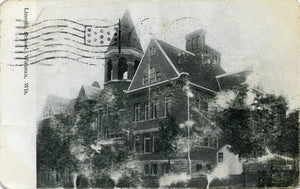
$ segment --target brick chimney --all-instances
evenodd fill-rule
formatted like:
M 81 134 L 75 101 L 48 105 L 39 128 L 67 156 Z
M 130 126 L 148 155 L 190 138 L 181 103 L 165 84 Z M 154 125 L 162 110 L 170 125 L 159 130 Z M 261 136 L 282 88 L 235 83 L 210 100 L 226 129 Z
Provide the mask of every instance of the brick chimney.
M 196 54 L 202 52 L 202 54 L 205 50 L 205 31 L 201 29 L 194 31 L 190 33 L 185 36 L 186 42 L 186 50 Z

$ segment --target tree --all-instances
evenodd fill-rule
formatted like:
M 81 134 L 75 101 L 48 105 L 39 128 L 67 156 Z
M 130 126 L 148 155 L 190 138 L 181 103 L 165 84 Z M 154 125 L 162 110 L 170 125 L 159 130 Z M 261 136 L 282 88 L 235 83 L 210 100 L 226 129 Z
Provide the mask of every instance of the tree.
M 264 94 L 256 92 L 254 93 L 255 97 L 252 103 L 247 102 L 248 95 L 254 91 L 249 90 L 247 86 L 241 86 L 234 89 L 233 90 L 236 95 L 236 98 L 230 102 L 228 107 L 219 110 L 214 113 L 217 125 L 222 130 L 221 139 L 224 143 L 230 145 L 229 150 L 241 157 L 247 158 L 260 156 L 266 153 L 266 148 L 268 148 L 271 152 L 283 155 L 290 155 L 294 154 L 296 157 L 298 150 L 298 123 L 296 114 L 287 114 L 288 106 L 287 100 L 282 96 L 278 96 L 274 94 Z M 291 138 L 295 139 L 292 143 L 290 139 Z
M 70 150 L 70 143 L 74 134 L 71 132 L 72 126 L 72 119 L 66 115 L 56 115 L 50 119 L 42 120 L 39 124 L 37 135 L 37 168 L 41 170 L 43 169 L 50 170 L 54 170 L 62 175 L 64 174 L 65 170 L 70 171 L 74 171 L 76 166 L 75 159 Z
M 170 160 L 172 156 L 176 151 L 176 147 L 174 146 L 174 142 L 179 132 L 179 127 L 176 123 L 175 119 L 173 116 L 167 115 L 166 119 L 160 122 L 159 135 L 159 140 L 156 145 L 158 150 L 164 154 L 168 159 L 168 167 L 170 167 Z
M 222 131 L 220 138 L 222 142 L 229 145 L 229 150 L 236 154 L 239 154 L 240 157 L 248 157 L 252 152 L 254 147 L 251 136 L 250 117 L 250 108 L 246 104 L 245 100 L 248 92 L 248 88 L 244 86 L 234 89 L 234 91 L 236 94 L 236 98 L 232 101 L 228 107 L 219 111 L 214 112 L 215 118 L 217 125 Z

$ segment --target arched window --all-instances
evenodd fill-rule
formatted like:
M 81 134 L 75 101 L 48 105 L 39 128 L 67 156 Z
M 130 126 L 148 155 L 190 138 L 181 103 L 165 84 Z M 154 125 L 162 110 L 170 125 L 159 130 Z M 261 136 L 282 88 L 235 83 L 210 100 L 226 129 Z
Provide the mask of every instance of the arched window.
M 125 58 L 121 58 L 119 61 L 118 66 L 118 79 L 125 79 L 124 76 L 128 74 L 123 74 L 128 71 L 127 68 L 127 60 Z
M 106 76 L 107 80 L 105 81 L 110 81 L 112 78 L 112 72 L 113 74 L 112 67 L 112 61 L 110 60 L 108 60 L 107 67 L 107 75 Z

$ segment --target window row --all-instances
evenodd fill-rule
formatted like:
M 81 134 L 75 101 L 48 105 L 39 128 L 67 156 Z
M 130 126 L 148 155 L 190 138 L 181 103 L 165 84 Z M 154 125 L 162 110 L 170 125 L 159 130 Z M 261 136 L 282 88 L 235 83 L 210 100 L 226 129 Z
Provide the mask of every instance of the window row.
M 143 108 L 144 108 L 143 114 L 144 116 L 143 120 L 146 120 L 155 119 L 159 117 L 166 117 L 167 114 L 170 113 L 171 102 L 171 98 L 170 97 L 166 97 L 161 104 L 159 100 L 154 100 L 150 102 L 149 101 L 145 103 L 144 104 Z M 140 103 L 138 103 L 134 105 L 134 121 L 141 121 L 142 119 L 142 112 L 141 110 L 142 108 Z
M 136 152 L 141 153 L 147 153 L 158 152 L 159 150 L 159 145 L 158 147 L 159 141 L 159 137 L 157 132 L 152 133 L 138 134 L 134 136 L 134 147 Z
M 199 137 L 195 139 L 195 144 L 198 144 L 198 146 L 207 147 L 209 147 L 218 148 L 219 144 L 218 143 L 218 139 L 215 137 Z
M 161 175 L 168 174 L 170 169 L 168 163 L 164 163 L 160 164 L 160 167 L 159 164 L 155 163 L 150 163 L 148 164 L 144 164 L 144 175 L 147 176 L 157 176 L 159 174 Z
M 201 164 L 196 164 L 196 168 L 195 166 L 196 169 L 196 172 L 204 171 L 204 168 L 202 164 L 200 163 Z M 206 171 L 211 171 L 212 168 L 210 164 L 207 164 L 205 165 L 206 169 L 205 167 Z
M 161 73 L 160 71 L 156 71 L 155 68 L 151 68 L 149 73 L 143 77 L 143 85 L 146 85 L 154 83 L 161 81 L 162 77 L 161 79 Z
M 186 45 L 187 50 L 197 50 L 201 48 L 204 49 L 205 41 L 205 36 L 196 36 L 192 38 L 188 40 L 187 41 L 187 45 L 186 43 L 187 47 Z

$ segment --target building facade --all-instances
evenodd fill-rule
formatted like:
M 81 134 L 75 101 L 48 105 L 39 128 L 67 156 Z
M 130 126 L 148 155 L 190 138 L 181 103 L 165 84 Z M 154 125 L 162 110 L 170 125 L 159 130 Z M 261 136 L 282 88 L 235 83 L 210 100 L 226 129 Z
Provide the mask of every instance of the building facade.
M 228 158 L 234 157 L 235 163 L 239 163 L 239 158 L 231 154 L 218 139 L 219 132 L 215 127 L 210 111 L 212 100 L 222 88 L 229 88 L 237 84 L 244 82 L 245 78 L 239 76 L 245 73 L 226 74 L 220 65 L 221 59 L 221 54 L 205 43 L 205 32 L 201 30 L 194 31 L 186 35 L 186 49 L 180 49 L 164 41 L 153 38 L 144 52 L 141 46 L 140 40 L 135 30 L 130 14 L 126 11 L 120 21 L 120 27 L 115 32 L 114 37 L 105 54 L 104 86 L 101 90 L 99 84 L 94 83 L 90 86 L 82 86 L 77 98 L 72 100 L 68 100 L 68 104 L 64 108 L 64 113 L 60 110 L 59 114 L 72 114 L 76 109 L 80 109 L 82 103 L 86 103 L 93 114 L 90 122 L 85 126 L 91 128 L 92 134 L 99 141 L 105 141 L 118 142 L 124 140 L 132 140 L 137 157 L 143 166 L 143 179 L 155 182 L 164 174 L 173 173 L 189 173 L 194 177 L 201 177 L 212 171 L 219 163 Z M 161 124 L 171 116 L 179 128 L 179 135 L 183 138 L 188 138 L 189 147 L 188 149 L 184 141 L 182 148 L 170 157 L 159 149 Z M 48 119 L 53 113 L 46 113 L 55 105 L 46 103 L 43 120 Z M 40 183 L 45 182 L 44 172 L 39 169 L 38 178 Z M 70 174 L 65 174 L 69 184 L 71 181 Z M 241 79 L 236 83 L 236 75 Z M 59 179 L 59 175 L 54 178 Z

